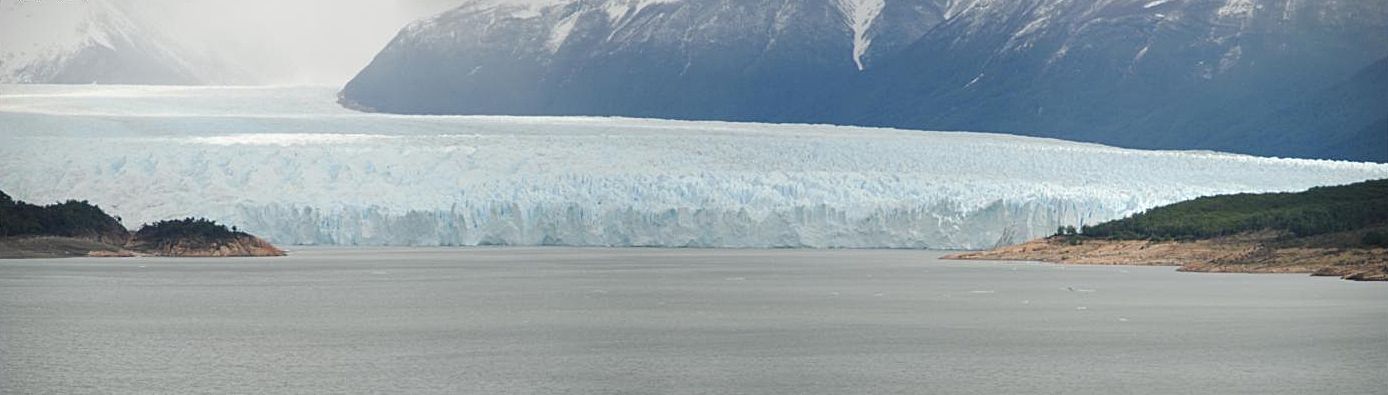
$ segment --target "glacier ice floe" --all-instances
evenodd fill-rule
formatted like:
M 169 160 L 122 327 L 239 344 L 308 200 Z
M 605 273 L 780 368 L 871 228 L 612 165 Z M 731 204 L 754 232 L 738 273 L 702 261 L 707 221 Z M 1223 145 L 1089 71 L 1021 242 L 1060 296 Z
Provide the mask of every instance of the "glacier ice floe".
M 392 245 L 520 245 L 766 247 L 980 248 L 1047 235 L 1058 226 L 1096 223 L 1172 202 L 1218 193 L 1282 191 L 1388 177 L 1388 165 L 1256 157 L 1208 152 L 1141 151 L 1054 140 L 981 133 L 911 131 L 819 125 L 780 125 L 579 117 L 411 116 L 355 113 L 332 105 L 333 91 L 327 88 L 261 88 L 86 86 L 6 86 L 0 92 L 0 188 L 19 199 L 41 202 L 72 198 L 87 199 L 120 216 L 128 226 L 171 217 L 205 216 L 285 244 Z

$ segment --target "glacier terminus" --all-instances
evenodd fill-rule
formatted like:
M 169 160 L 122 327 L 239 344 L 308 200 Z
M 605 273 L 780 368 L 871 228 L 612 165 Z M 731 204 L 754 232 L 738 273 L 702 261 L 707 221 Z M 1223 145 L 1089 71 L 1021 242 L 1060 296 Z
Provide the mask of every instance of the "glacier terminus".
M 1203 151 L 1144 151 L 1049 139 L 966 132 L 931 132 L 800 124 L 765 124 L 588 117 L 430 116 L 359 113 L 338 107 L 332 87 L 179 87 L 6 85 L 0 95 L 0 188 L 17 198 L 37 202 L 84 198 L 119 216 L 128 228 L 167 217 L 205 216 L 287 245 L 397 245 L 422 246 L 523 245 L 704 247 L 931 248 L 974 250 L 1050 235 L 1058 226 L 1092 224 L 1194 197 L 1241 192 L 1288 191 L 1388 177 L 1388 165 L 1337 161 L 1268 158 Z

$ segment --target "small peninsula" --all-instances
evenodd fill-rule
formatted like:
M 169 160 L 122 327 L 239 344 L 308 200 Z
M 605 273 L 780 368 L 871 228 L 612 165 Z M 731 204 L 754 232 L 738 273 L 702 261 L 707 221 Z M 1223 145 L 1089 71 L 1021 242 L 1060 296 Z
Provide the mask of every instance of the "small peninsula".
M 1320 187 L 1296 193 L 1241 194 L 1206 197 L 1152 209 L 1130 217 L 1078 229 L 1062 227 L 1055 236 L 991 250 L 950 255 L 945 259 L 1038 261 L 1064 264 L 1180 266 L 1180 271 L 1199 272 L 1281 273 L 1310 273 L 1317 276 L 1336 276 L 1351 280 L 1370 281 L 1388 281 L 1388 180 L 1377 180 L 1342 186 Z
M 161 221 L 144 225 L 133 234 L 121 225 L 120 220 L 104 212 L 101 208 L 86 201 L 71 200 L 42 207 L 17 200 L 0 191 L 0 258 L 44 258 L 89 256 L 106 257 L 129 256 L 206 257 L 245 257 L 282 256 L 286 253 L 258 237 L 231 229 L 206 219 L 191 218 Z

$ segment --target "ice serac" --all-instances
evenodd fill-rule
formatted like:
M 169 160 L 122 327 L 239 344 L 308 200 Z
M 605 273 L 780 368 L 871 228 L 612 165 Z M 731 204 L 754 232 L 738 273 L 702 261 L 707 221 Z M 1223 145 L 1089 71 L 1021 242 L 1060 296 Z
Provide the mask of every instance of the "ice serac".
M 189 58 L 189 53 L 173 44 L 158 31 L 130 16 L 120 4 L 105 0 L 59 1 L 0 0 L 0 83 L 127 84 L 195 84 L 204 82 L 203 73 Z
M 26 201 L 43 202 L 80 197 L 122 216 L 127 226 L 172 217 L 205 216 L 283 244 L 394 245 L 555 245 L 606 246 L 982 248 L 1051 234 L 1057 226 L 1088 224 L 1199 196 L 1233 192 L 1284 191 L 1388 177 L 1388 165 L 1265 158 L 1209 152 L 1139 151 L 1089 144 L 994 134 L 908 131 L 851 127 L 677 121 L 587 117 L 415 116 L 356 113 L 334 106 L 330 88 L 230 88 L 6 86 L 0 92 L 0 189 Z

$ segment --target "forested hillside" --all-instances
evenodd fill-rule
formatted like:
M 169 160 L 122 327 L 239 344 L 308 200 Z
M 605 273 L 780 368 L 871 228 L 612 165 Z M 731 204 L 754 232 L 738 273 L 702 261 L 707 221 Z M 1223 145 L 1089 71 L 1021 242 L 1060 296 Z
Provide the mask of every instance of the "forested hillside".
M 1388 180 L 1376 180 L 1342 186 L 1320 187 L 1297 193 L 1242 194 L 1207 197 L 1156 208 L 1131 217 L 1084 228 L 1083 235 L 1087 237 L 1122 239 L 1201 239 L 1267 230 L 1290 232 L 1293 236 L 1302 237 L 1380 227 L 1388 223 Z M 1366 234 L 1365 239 L 1373 239 L 1372 235 Z
M 69 200 L 65 202 L 42 206 L 33 205 L 22 201 L 16 201 L 3 192 L 0 192 L 0 237 L 17 236 L 58 236 L 85 239 L 118 246 L 124 244 L 130 237 L 129 232 L 120 224 L 119 220 L 105 213 L 101 208 L 86 201 Z

